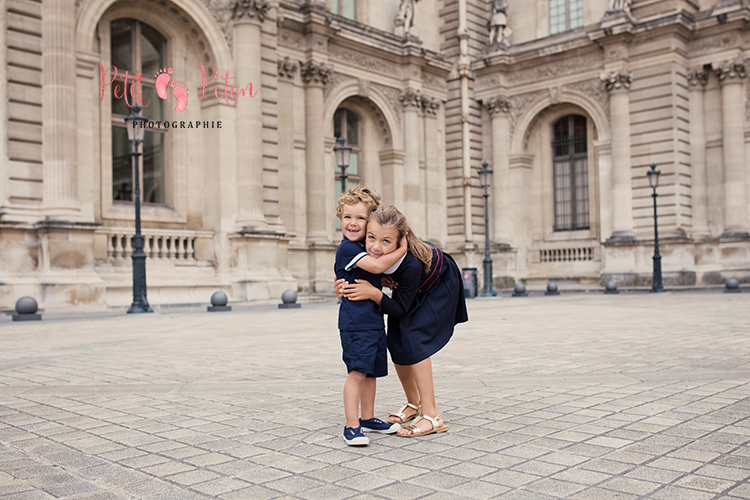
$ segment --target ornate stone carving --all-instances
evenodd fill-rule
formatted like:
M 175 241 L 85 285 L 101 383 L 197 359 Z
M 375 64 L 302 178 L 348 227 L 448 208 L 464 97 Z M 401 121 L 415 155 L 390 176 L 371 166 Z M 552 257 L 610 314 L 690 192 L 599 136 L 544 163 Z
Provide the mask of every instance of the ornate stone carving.
M 736 60 L 722 62 L 715 66 L 715 71 L 720 82 L 723 82 L 727 79 L 736 79 L 734 78 L 742 79 L 747 76 L 746 69 L 746 65 L 744 60 L 740 58 Z
M 440 107 L 440 101 L 433 97 L 422 95 L 421 100 L 422 108 L 425 114 L 436 115 L 437 111 Z
M 385 97 L 394 113 L 393 114 L 400 125 L 401 119 L 401 114 L 400 112 L 401 108 L 400 95 L 400 91 L 392 87 L 389 87 L 375 83 L 373 83 L 372 88 L 377 90 L 381 94 Z
M 270 6 L 266 0 L 240 0 L 235 2 L 232 12 L 231 19 L 236 20 L 241 19 L 246 16 L 248 19 L 257 18 L 262 23 L 265 19 L 270 8 Z
M 568 90 L 582 94 L 599 104 L 599 105 L 606 115 L 608 122 L 611 122 L 610 115 L 609 96 L 604 87 L 600 79 L 591 79 L 584 81 L 575 83 L 564 86 L 564 90 Z
M 519 119 L 531 103 L 542 98 L 547 92 L 546 90 L 540 90 L 535 92 L 509 97 L 510 109 L 510 124 L 509 129 L 512 138 Z
M 561 95 L 562 91 L 560 87 L 558 86 L 554 86 L 549 89 L 550 96 L 550 100 L 553 105 L 559 104 L 561 101 Z
M 422 107 L 422 99 L 423 97 L 419 91 L 419 90 L 409 88 L 402 91 L 399 98 L 402 108 L 406 109 L 411 106 L 418 108 L 418 109 Z
M 299 66 L 297 62 L 293 61 L 287 56 L 282 60 L 277 60 L 278 72 L 278 77 L 285 77 L 289 79 L 294 79 L 294 76 Z
M 605 86 L 608 91 L 623 89 L 629 89 L 632 83 L 633 78 L 632 73 L 627 67 L 624 67 L 619 70 L 607 72 L 601 75 L 601 80 L 605 82 Z
M 511 102 L 508 96 L 500 95 L 489 99 L 486 102 L 486 106 L 490 115 L 493 115 L 498 112 L 506 114 L 510 113 L 511 109 Z
M 331 59 L 341 61 L 397 78 L 402 77 L 402 69 L 391 64 L 386 63 L 380 59 L 349 50 L 337 45 L 331 44 L 328 47 L 328 54 Z
M 626 11 L 629 15 L 631 7 L 632 0 L 610 0 L 609 5 L 609 11 Z
M 401 36 L 405 36 L 409 34 L 411 29 L 414 25 L 415 9 L 417 0 L 401 0 L 398 12 L 394 20 L 395 30 L 395 34 Z
M 569 58 L 553 64 L 545 64 L 526 70 L 518 70 L 510 72 L 507 77 L 507 81 L 512 84 L 531 82 L 536 82 L 561 76 L 571 74 L 575 74 L 601 65 L 602 58 L 600 52 L 592 52 L 582 56 Z
M 706 85 L 708 80 L 709 74 L 705 67 L 700 67 L 690 69 L 687 76 L 689 84 L 695 86 L 700 83 L 703 87 Z
M 332 76 L 332 71 L 330 68 L 326 67 L 324 63 L 318 63 L 314 61 L 307 62 L 300 63 L 300 71 L 304 84 L 322 84 L 323 86 L 327 85 Z
M 493 0 L 491 6 L 491 17 L 488 26 L 490 31 L 489 38 L 489 46 L 491 47 L 497 45 L 510 46 L 509 36 L 512 34 L 512 30 L 507 26 L 507 17 L 506 12 L 508 7 L 507 0 Z
M 370 80 L 360 79 L 358 81 L 358 94 L 363 97 L 368 98 L 369 98 L 371 84 Z
M 230 20 L 232 13 L 233 4 L 226 0 L 201 0 L 201 1 L 211 14 L 216 21 L 223 33 L 230 50 L 233 48 L 233 35 Z

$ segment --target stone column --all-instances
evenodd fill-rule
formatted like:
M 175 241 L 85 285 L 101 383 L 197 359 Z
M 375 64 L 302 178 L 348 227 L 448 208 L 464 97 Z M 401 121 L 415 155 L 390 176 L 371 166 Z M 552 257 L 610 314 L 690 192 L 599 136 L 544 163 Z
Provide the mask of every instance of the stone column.
M 326 126 L 323 122 L 324 104 L 324 87 L 331 75 L 331 70 L 322 63 L 311 61 L 301 64 L 301 73 L 305 86 L 306 159 L 307 199 L 307 238 L 310 243 L 321 243 L 330 242 L 330 236 L 327 226 L 328 219 L 333 217 L 332 211 L 327 208 L 333 201 L 327 195 L 329 184 L 333 186 L 333 178 L 328 175 L 325 166 L 326 157 L 325 146 L 325 134 Z
M 445 170 L 440 158 L 441 150 L 438 135 L 440 100 L 433 97 L 423 96 L 422 103 L 424 114 L 424 147 L 425 167 L 424 198 L 426 231 L 424 236 L 417 234 L 421 237 L 442 245 L 447 241 L 446 204 L 447 200 L 446 193 L 446 181 Z
M 692 226 L 694 239 L 708 236 L 708 208 L 707 185 L 706 154 L 705 120 L 704 109 L 704 88 L 708 79 L 708 73 L 702 66 L 691 70 L 688 74 L 688 80 L 690 87 L 689 101 L 690 133 L 690 146 L 692 170 L 691 174 L 692 182 Z
M 240 230 L 257 229 L 266 226 L 263 214 L 263 178 L 262 129 L 261 28 L 270 7 L 266 0 L 244 0 L 234 5 L 232 15 L 234 42 L 234 56 L 236 78 L 228 84 L 244 90 L 245 95 L 239 94 L 236 101 L 236 120 L 235 124 L 236 148 L 238 214 L 236 224 Z M 232 104 L 231 96 L 228 101 Z
M 721 85 L 722 99 L 722 123 L 724 178 L 724 235 L 746 235 L 748 231 L 747 222 L 747 208 L 744 131 L 744 110 L 743 99 L 744 79 L 746 75 L 746 68 L 744 60 L 726 61 L 718 65 L 716 72 Z
M 632 73 L 624 66 L 620 71 L 612 71 L 603 76 L 610 98 L 612 141 L 612 166 L 613 230 L 610 240 L 634 240 L 633 221 L 630 120 L 629 95 L 629 89 L 632 82 Z M 603 197 L 608 194 L 602 193 Z
M 42 4 L 42 124 L 43 198 L 43 208 L 48 217 L 68 219 L 78 212 L 78 182 L 76 168 L 76 62 L 74 46 L 75 20 L 75 0 L 45 0 Z
M 489 100 L 486 105 L 492 120 L 492 163 L 491 167 L 493 171 L 491 204 L 492 224 L 494 235 L 494 241 L 499 243 L 510 244 L 512 231 L 512 219 L 511 206 L 509 154 L 510 150 L 510 122 L 509 118 L 510 102 L 506 96 L 499 96 Z
M 424 233 L 424 207 L 422 203 L 420 194 L 421 190 L 419 158 L 419 113 L 422 106 L 422 96 L 418 89 L 408 88 L 401 92 L 399 99 L 402 104 L 403 116 L 405 160 L 404 167 L 404 204 L 403 211 L 415 233 L 419 235 Z

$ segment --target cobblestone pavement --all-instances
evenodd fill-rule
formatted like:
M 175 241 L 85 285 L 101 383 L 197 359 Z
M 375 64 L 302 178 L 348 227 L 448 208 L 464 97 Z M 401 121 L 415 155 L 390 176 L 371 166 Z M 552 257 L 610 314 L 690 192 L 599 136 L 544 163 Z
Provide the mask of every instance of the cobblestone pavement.
M 347 447 L 341 437 L 343 426 L 342 390 L 345 374 L 336 327 L 337 307 L 333 301 L 286 311 L 267 306 L 229 313 L 165 312 L 139 316 L 81 317 L 20 324 L 0 318 L 0 499 L 71 498 L 93 500 L 136 498 L 172 499 L 344 499 L 355 498 L 416 499 L 485 498 L 514 499 L 750 499 L 750 295 L 705 292 L 478 299 L 469 302 L 470 323 L 459 326 L 450 344 L 433 358 L 438 402 L 450 431 L 420 438 L 374 435 L 368 448 Z M 393 369 L 389 377 L 379 380 L 376 410 L 382 418 L 405 402 Z

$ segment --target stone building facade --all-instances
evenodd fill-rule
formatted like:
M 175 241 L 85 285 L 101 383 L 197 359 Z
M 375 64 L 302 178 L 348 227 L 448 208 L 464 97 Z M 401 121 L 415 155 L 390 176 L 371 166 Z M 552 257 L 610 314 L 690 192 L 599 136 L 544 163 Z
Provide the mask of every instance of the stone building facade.
M 138 167 L 150 303 L 206 302 L 213 291 L 224 290 L 235 302 L 276 297 L 289 288 L 320 293 L 331 293 L 333 256 L 339 240 L 334 212 L 339 187 L 333 149 L 336 137 L 346 137 L 353 150 L 349 181 L 373 186 L 408 216 L 417 235 L 447 248 L 464 267 L 480 267 L 484 246 L 484 197 L 476 174 L 486 160 L 495 172 L 489 200 L 495 286 L 552 279 L 593 284 L 614 278 L 623 284 L 645 284 L 650 279 L 653 244 L 652 198 L 645 171 L 655 162 L 662 172 L 659 190 L 660 231 L 666 284 L 718 283 L 731 276 L 750 280 L 750 154 L 746 139 L 750 118 L 745 56 L 750 2 L 735 0 L 292 0 L 0 0 L 2 63 L 0 75 L 0 308 L 9 309 L 22 295 L 34 295 L 48 309 L 73 305 L 97 308 L 130 304 L 134 223 L 134 173 L 124 119 L 137 99 L 149 121 Z

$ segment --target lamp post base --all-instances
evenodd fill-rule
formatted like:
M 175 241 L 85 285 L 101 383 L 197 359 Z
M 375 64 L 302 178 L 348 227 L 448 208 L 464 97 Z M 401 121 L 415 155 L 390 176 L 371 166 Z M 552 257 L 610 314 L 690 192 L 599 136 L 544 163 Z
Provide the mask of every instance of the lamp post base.
M 127 312 L 128 314 L 149 313 L 153 312 L 153 311 L 147 303 L 146 305 L 140 304 L 132 304 Z

